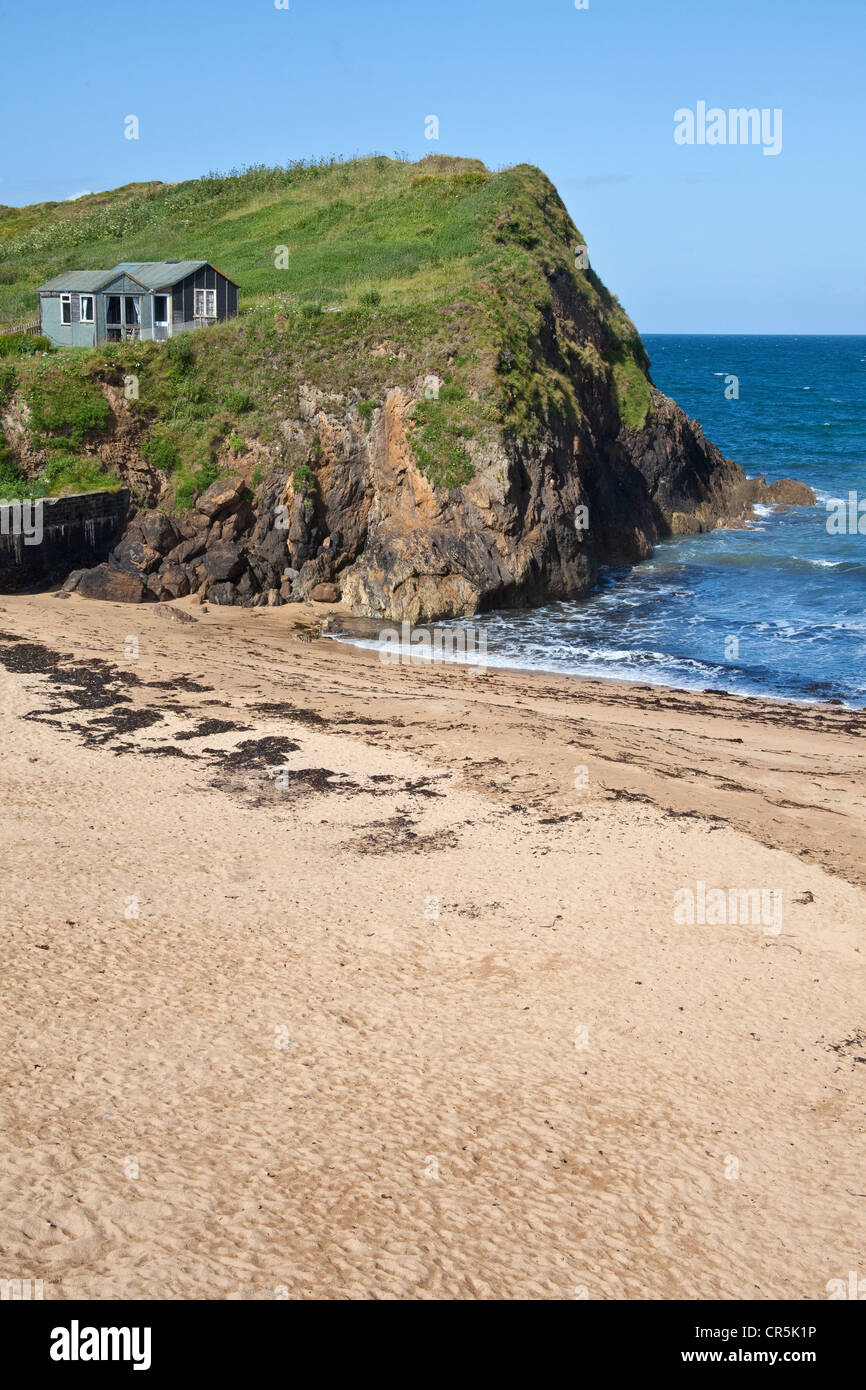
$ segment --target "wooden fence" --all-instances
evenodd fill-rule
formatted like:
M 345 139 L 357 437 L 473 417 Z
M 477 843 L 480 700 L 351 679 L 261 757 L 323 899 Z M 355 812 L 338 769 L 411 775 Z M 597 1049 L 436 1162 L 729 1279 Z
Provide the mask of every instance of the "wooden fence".
M 0 336 L 9 336 L 15 334 L 38 335 L 41 327 L 39 320 L 23 324 L 0 326 Z

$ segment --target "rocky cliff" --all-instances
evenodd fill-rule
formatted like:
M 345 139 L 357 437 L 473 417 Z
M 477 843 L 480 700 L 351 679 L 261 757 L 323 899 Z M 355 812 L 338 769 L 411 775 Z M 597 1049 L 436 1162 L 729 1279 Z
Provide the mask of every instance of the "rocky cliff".
M 392 304 L 376 290 L 347 305 L 312 307 L 276 299 L 247 317 L 194 336 L 195 344 L 139 345 L 134 363 L 105 352 L 85 372 L 111 410 L 111 424 L 84 444 L 129 484 L 141 506 L 107 564 L 81 584 L 82 593 L 164 599 L 199 591 L 215 602 L 250 604 L 339 595 L 352 612 L 375 618 L 427 620 L 586 594 L 603 564 L 638 562 L 663 536 L 745 522 L 754 501 L 813 502 L 802 485 L 750 482 L 650 380 L 647 356 L 632 323 L 589 266 L 585 245 L 553 187 L 539 171 L 524 166 L 493 176 L 475 162 L 437 160 L 372 172 L 389 187 L 388 216 L 399 206 L 400 264 L 439 233 L 462 237 L 460 257 L 437 256 L 392 287 Z M 209 408 L 218 416 L 207 442 L 212 462 L 198 474 L 208 486 L 181 488 L 161 457 Z M 250 391 L 242 436 L 219 419 L 218 368 Z M 347 266 L 356 250 L 359 211 L 337 196 L 316 206 L 317 229 L 347 219 Z M 145 394 L 137 404 L 121 389 L 133 368 Z M 21 421 L 27 402 L 13 399 L 6 414 Z M 370 207 L 384 208 L 376 182 L 366 195 Z

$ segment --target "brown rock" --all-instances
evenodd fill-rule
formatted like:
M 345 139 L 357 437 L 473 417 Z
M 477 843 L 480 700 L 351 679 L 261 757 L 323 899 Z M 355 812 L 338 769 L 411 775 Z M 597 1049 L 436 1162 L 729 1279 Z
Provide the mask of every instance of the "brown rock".
M 162 583 L 164 594 L 173 599 L 187 596 L 190 592 L 190 580 L 188 574 L 180 565 L 166 565 L 159 571 L 159 578 Z
M 179 530 L 172 518 L 157 510 L 138 512 L 129 530 L 137 531 L 146 545 L 163 555 L 177 544 L 179 537 Z
M 228 514 L 236 509 L 247 489 L 244 480 L 240 477 L 237 476 L 219 480 L 210 486 L 196 502 L 196 511 L 211 520 Z
M 314 602 L 327 603 L 339 603 L 341 599 L 341 591 L 335 584 L 329 583 L 321 583 L 314 586 L 309 595 L 310 600 Z
M 210 585 L 207 591 L 207 599 L 217 605 L 226 606 L 236 605 L 238 601 L 237 589 L 234 584 L 227 582 L 220 582 Z
M 145 586 L 141 574 L 106 564 L 102 564 L 85 572 L 79 581 L 77 592 L 86 598 L 117 602 L 134 603 L 141 603 L 145 595 Z
M 183 609 L 177 608 L 164 603 L 158 603 L 153 610 L 156 614 L 169 620 L 182 623 L 188 623 L 196 621 L 194 617 Z
M 215 582 L 231 581 L 239 577 L 244 567 L 244 562 L 238 550 L 235 546 L 217 542 L 217 544 L 208 547 L 202 562 L 208 581 Z
M 765 486 L 768 501 L 786 505 L 799 505 L 808 506 L 813 505 L 817 502 L 816 493 L 806 484 L 790 478 L 784 478 Z
M 159 566 L 161 559 L 159 551 L 149 546 L 136 538 L 134 533 L 125 536 L 114 549 L 113 556 L 119 566 L 123 568 L 129 568 L 137 570 L 144 574 L 148 574 Z
M 182 541 L 170 551 L 166 557 L 167 562 L 171 564 L 183 565 L 203 554 L 206 547 L 206 538 L 203 532 L 192 538 Z

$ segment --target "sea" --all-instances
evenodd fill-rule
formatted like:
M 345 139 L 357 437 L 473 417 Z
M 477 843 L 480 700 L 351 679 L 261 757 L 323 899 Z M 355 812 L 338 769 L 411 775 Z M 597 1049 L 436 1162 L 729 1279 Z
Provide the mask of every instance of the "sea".
M 758 507 L 756 521 L 745 529 L 726 529 L 662 542 L 649 560 L 634 566 L 602 570 L 598 587 L 587 597 L 527 609 L 494 611 L 457 624 L 485 634 L 487 665 L 807 702 L 832 700 L 853 708 L 866 708 L 866 336 L 643 335 L 655 384 L 701 424 L 707 437 L 751 477 L 793 478 L 811 485 L 819 499 L 813 507 Z M 863 502 L 863 535 L 851 523 L 851 494 Z

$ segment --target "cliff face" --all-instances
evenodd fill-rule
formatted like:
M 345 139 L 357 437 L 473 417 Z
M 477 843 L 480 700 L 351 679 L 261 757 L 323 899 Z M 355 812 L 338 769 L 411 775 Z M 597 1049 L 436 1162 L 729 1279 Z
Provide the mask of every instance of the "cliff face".
M 600 564 L 638 562 L 664 536 L 744 521 L 756 500 L 812 501 L 802 485 L 750 482 L 736 464 L 724 458 L 675 404 L 653 389 L 647 423 L 636 433 L 620 425 L 615 399 L 592 387 L 576 433 L 548 421 L 538 440 L 500 439 L 472 452 L 474 476 L 460 488 L 438 490 L 420 473 L 409 445 L 412 412 L 424 388 L 421 382 L 416 393 L 393 388 L 367 425 L 353 402 L 310 387 L 304 391 L 298 429 L 311 431 L 318 442 L 314 486 L 306 487 L 277 470 L 253 497 L 241 474 L 212 486 L 191 515 L 163 525 L 159 513 L 140 511 L 115 555 L 116 564 L 140 571 L 142 598 L 168 599 L 199 590 L 213 602 L 252 604 L 338 596 L 319 585 L 334 585 L 353 614 L 416 622 L 583 595 L 593 587 Z

